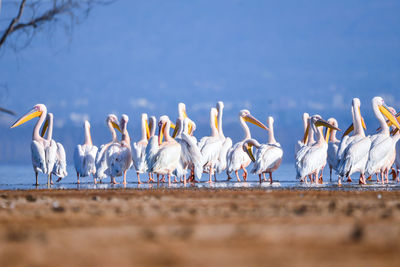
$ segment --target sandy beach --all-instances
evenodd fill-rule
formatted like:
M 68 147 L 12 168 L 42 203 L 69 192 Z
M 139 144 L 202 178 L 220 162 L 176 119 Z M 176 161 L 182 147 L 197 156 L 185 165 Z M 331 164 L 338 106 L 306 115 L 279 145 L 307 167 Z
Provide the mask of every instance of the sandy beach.
M 141 265 L 154 266 L 158 265 L 181 266 L 259 266 L 263 265 L 282 266 L 306 265 L 313 266 L 359 266 L 363 265 L 398 266 L 400 255 L 400 192 L 355 192 L 291 190 L 231 189 L 129 190 L 76 190 L 0 191 L 0 266 L 102 266 Z

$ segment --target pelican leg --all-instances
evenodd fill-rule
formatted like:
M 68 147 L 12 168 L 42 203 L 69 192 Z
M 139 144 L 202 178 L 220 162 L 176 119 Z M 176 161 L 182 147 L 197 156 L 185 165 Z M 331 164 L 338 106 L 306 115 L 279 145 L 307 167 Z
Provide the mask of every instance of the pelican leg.
M 360 185 L 365 184 L 366 184 L 364 174 L 362 173 L 360 173 L 359 183 Z
M 238 170 L 235 170 L 235 174 L 238 182 L 240 182 L 241 181 L 238 174 Z
M 50 178 L 51 174 L 48 174 L 47 179 L 47 184 L 49 187 L 50 183 Z
M 381 170 L 380 173 L 381 184 L 384 184 L 385 183 L 384 178 L 383 172 Z
M 168 186 L 171 186 L 171 175 L 172 174 L 168 173 Z
M 259 176 L 259 180 L 260 184 L 262 183 L 262 179 L 261 178 L 262 174 L 260 172 Z
M 177 182 L 177 177 L 175 175 L 174 178 L 173 183 L 177 183 L 178 181 Z
M 149 172 L 148 174 L 149 178 L 148 183 L 153 182 L 154 182 L 154 178 L 153 174 Z
M 243 172 L 243 177 L 244 181 L 247 181 L 247 176 L 248 174 L 246 169 L 242 166 Z
M 389 169 L 385 170 L 385 175 L 386 183 L 389 183 L 389 179 L 388 178 L 389 174 L 389 170 L 387 170 Z
M 214 172 L 214 179 L 216 183 L 217 181 L 217 175 L 215 170 Z
M 80 184 L 80 176 L 78 171 L 77 174 L 77 184 Z
M 140 175 L 139 172 L 137 172 L 137 176 L 138 184 L 141 184 L 142 183 L 140 179 Z M 149 177 L 149 179 L 150 179 L 150 178 Z
M 183 182 L 185 188 L 186 186 L 186 174 L 184 174 L 183 177 Z
M 338 186 L 341 186 L 342 185 L 341 180 L 342 180 L 340 176 L 338 176 Z
M 348 183 L 352 182 L 352 180 L 350 176 L 347 177 L 347 182 L 350 182 Z
M 93 174 L 93 178 L 94 184 L 97 184 L 97 180 L 93 172 L 92 176 Z
M 273 182 L 272 176 L 272 172 L 269 172 L 269 181 L 271 185 Z
M 162 175 L 162 177 L 160 181 L 163 182 L 165 182 L 165 175 Z
M 119 184 L 118 181 L 117 183 L 115 177 L 111 177 L 111 184 Z
M 323 183 L 323 171 L 325 166 L 321 168 L 321 173 L 320 173 L 318 182 L 321 184 Z
M 210 165 L 209 175 L 209 179 L 208 183 L 212 183 L 212 179 L 213 169 Z
M 125 169 L 123 176 L 123 184 L 126 185 L 127 184 L 126 179 L 126 175 L 127 171 Z
M 54 184 L 52 179 L 52 175 L 50 173 L 50 184 L 53 185 Z
M 227 176 L 227 181 L 231 180 L 233 178 L 230 176 L 230 172 L 227 170 L 226 169 L 226 173 L 228 177 Z
M 329 166 L 330 172 L 330 182 L 332 182 L 332 166 Z
M 39 172 L 35 171 L 35 175 L 36 181 L 35 185 L 38 186 L 39 185 L 38 180 L 38 173 Z
M 263 181 L 267 181 L 265 173 L 261 173 L 263 174 Z

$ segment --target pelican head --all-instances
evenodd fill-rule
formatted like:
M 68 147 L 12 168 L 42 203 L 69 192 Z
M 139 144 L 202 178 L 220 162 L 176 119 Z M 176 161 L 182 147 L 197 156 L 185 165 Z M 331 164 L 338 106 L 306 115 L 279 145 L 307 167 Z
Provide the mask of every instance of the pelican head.
M 329 118 L 327 121 L 327 123 L 335 127 L 338 127 L 338 123 L 336 119 L 334 118 Z M 332 129 L 330 128 L 326 128 L 325 140 L 328 142 Z
M 216 107 L 219 113 L 224 107 L 224 103 L 222 101 L 218 101 Z
M 34 108 L 18 119 L 10 128 L 13 128 L 23 124 L 28 121 L 36 117 L 38 117 L 42 115 L 43 113 L 47 113 L 47 109 L 45 105 L 43 104 L 37 104 L 33 107 Z
M 117 116 L 113 114 L 109 114 L 107 117 L 106 121 L 108 125 L 109 123 L 113 126 L 112 127 L 116 129 L 120 132 L 121 132 L 121 128 L 120 130 L 118 119 Z
M 125 131 L 126 129 L 127 124 L 129 120 L 129 119 L 128 115 L 124 114 L 122 114 L 121 118 L 119 123 L 121 131 Z
M 323 126 L 328 128 L 334 130 L 340 131 L 340 129 L 324 120 L 323 120 L 321 116 L 317 114 L 318 115 L 313 115 L 311 118 L 311 123 L 315 125 L 317 127 Z
M 261 128 L 266 129 L 264 130 L 269 130 L 266 126 L 257 119 L 250 114 L 250 111 L 244 109 L 239 112 L 239 115 L 244 121 L 249 122 L 256 125 Z
M 150 130 L 149 126 L 148 115 L 146 113 L 142 113 L 141 117 L 142 123 L 142 127 L 145 127 L 146 133 L 146 135 L 147 141 L 150 137 Z
M 184 118 L 183 119 L 188 117 L 186 111 L 186 106 L 185 104 L 181 102 L 181 103 L 178 104 L 178 115 L 180 118 Z
M 353 98 L 352 103 L 352 108 L 351 106 L 352 112 L 352 114 L 357 112 L 359 116 L 361 119 L 361 123 L 364 130 L 366 130 L 366 126 L 363 117 L 361 116 L 360 105 L 361 107 L 361 102 L 359 98 Z M 345 131 L 342 138 L 347 135 L 351 133 L 354 129 L 354 124 L 352 123 Z M 354 117 L 353 115 L 353 119 L 354 121 Z
M 53 113 L 51 113 L 49 112 L 46 117 L 45 123 L 44 124 L 42 128 L 42 130 L 40 136 L 43 137 L 44 137 L 45 134 L 49 126 L 51 120 L 52 123 L 53 121 Z
M 158 123 L 159 131 L 158 137 L 159 145 L 161 145 L 163 140 L 163 136 L 165 135 L 166 131 L 166 126 L 169 125 L 170 125 L 170 120 L 168 116 L 164 115 L 162 116 L 161 116 Z
M 400 129 L 400 125 L 399 123 L 392 112 L 390 111 L 389 107 L 386 106 L 382 97 L 378 96 L 377 96 L 372 99 L 372 105 L 373 107 L 377 106 L 380 112 L 388 119 L 391 124 L 389 126 L 393 125 L 399 129 Z

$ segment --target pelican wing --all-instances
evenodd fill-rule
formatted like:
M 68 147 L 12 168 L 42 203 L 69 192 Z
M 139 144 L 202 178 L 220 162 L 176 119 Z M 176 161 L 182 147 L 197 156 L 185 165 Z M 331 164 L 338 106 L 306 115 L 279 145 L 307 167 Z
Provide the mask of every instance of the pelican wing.
M 227 156 L 228 152 L 232 147 L 232 142 L 231 138 L 227 137 L 229 138 L 225 138 L 220 151 L 217 166 L 216 164 L 216 169 L 217 173 L 221 173 L 222 171 L 226 169 L 227 165 Z
M 165 174 L 171 172 L 175 170 L 179 163 L 181 151 L 181 147 L 178 142 L 177 144 L 173 144 L 165 146 L 160 148 L 154 158 L 154 162 L 151 170 L 149 170 L 156 173 Z
M 109 148 L 111 144 L 105 144 L 100 147 L 100 150 L 97 154 L 95 163 L 96 167 L 96 178 L 102 179 L 107 177 L 106 170 L 107 172 L 108 167 L 106 153 L 107 149 Z
M 202 154 L 200 150 L 197 146 L 192 137 L 186 133 L 182 133 L 180 141 L 179 141 L 181 145 L 181 157 L 185 161 L 189 163 L 192 163 L 194 167 L 195 176 L 199 179 L 200 179 L 203 171 L 203 166 L 204 164 Z
M 243 151 L 243 141 L 235 144 L 232 148 L 228 154 L 227 163 L 227 172 L 231 173 L 229 172 L 235 171 L 240 169 L 243 163 L 250 160 L 250 158 L 247 153 Z
M 66 167 L 67 167 L 66 159 L 66 155 L 65 150 L 62 144 L 61 143 L 57 143 L 57 159 L 53 169 L 53 171 L 52 173 L 61 178 L 62 178 L 68 175 Z
M 44 146 L 38 142 L 34 140 L 31 143 L 31 150 L 32 164 L 35 171 L 36 172 L 41 171 L 39 172 L 46 173 L 47 173 L 47 168 Z
M 270 171 L 279 167 L 280 164 L 283 156 L 283 151 L 279 144 L 275 144 L 271 145 L 267 144 L 268 145 L 263 145 L 257 150 L 256 157 L 256 161 L 252 170 L 252 173 L 261 174 L 259 173 Z
M 51 140 L 49 146 L 48 145 L 45 149 L 46 160 L 47 168 L 48 172 L 52 172 L 57 162 L 57 143 L 53 140 Z
M 365 167 L 363 161 L 366 157 L 367 159 L 371 144 L 371 139 L 365 137 L 356 142 L 355 141 L 348 145 L 344 152 L 341 160 L 337 168 L 338 174 L 343 177 L 350 175 L 352 172 L 356 171 L 356 167 L 359 167 L 360 165 L 364 165 L 360 167 L 364 169 Z
M 77 173 L 79 173 L 80 176 L 83 176 L 83 169 L 84 153 L 82 145 L 78 144 L 75 149 L 74 152 L 74 166 Z
M 321 168 L 325 166 L 326 162 L 327 154 L 327 145 L 328 144 L 324 143 L 321 145 L 313 145 L 306 153 L 302 159 L 302 164 L 299 173 L 300 178 L 302 178 L 315 172 L 320 170 Z
M 136 143 L 137 142 L 133 143 L 132 152 L 132 156 L 133 164 L 137 172 L 142 173 L 147 171 L 146 156 L 146 150 L 147 144 L 144 144 L 140 142 Z
M 376 137 L 375 142 L 372 142 L 367 163 L 366 166 L 366 171 L 365 173 L 367 177 L 374 174 L 379 171 L 380 171 L 382 167 L 384 167 L 388 157 L 391 153 L 389 153 L 393 150 L 394 144 L 392 139 L 389 135 L 385 138 L 377 138 Z

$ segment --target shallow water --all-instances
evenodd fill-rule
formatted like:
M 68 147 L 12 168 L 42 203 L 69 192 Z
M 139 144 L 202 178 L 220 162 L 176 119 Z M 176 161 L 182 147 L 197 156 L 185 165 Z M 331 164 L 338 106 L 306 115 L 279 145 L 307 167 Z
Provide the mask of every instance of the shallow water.
M 384 185 L 378 184 L 374 181 L 369 181 L 367 185 L 359 186 L 356 174 L 353 178 L 353 183 L 347 183 L 345 181 L 341 187 L 337 187 L 337 178 L 334 174 L 330 183 L 329 179 L 329 171 L 325 169 L 324 174 L 324 183 L 320 185 L 300 183 L 295 177 L 295 170 L 293 164 L 282 164 L 280 168 L 273 174 L 274 181 L 272 185 L 267 182 L 259 183 L 258 176 L 250 174 L 246 182 L 226 181 L 226 174 L 221 174 L 217 176 L 218 182 L 210 184 L 205 182 L 209 179 L 207 174 L 203 174 L 202 178 L 200 183 L 191 184 L 187 183 L 186 187 L 207 188 L 262 188 L 274 190 L 285 189 L 320 190 L 342 190 L 347 191 L 370 190 L 400 190 L 400 184 L 390 181 L 390 183 Z M 39 174 L 39 186 L 34 185 L 35 179 L 33 170 L 31 165 L 0 165 L 0 190 L 14 190 L 43 189 L 47 189 L 47 178 L 44 174 Z M 145 189 L 161 187 L 168 188 L 168 184 L 164 183 L 157 184 L 155 183 L 149 183 L 138 184 L 135 171 L 131 169 L 127 174 L 127 178 L 128 184 L 125 186 L 121 184 L 113 185 L 109 183 L 110 179 L 105 179 L 102 183 L 94 184 L 92 178 L 85 177 L 81 179 L 81 184 L 76 184 L 76 178 L 75 171 L 72 165 L 68 165 L 68 171 L 69 175 L 60 181 L 49 187 L 55 189 L 99 189 L 124 188 L 136 188 Z M 173 183 L 169 188 L 184 188 L 182 183 Z M 141 175 L 142 182 L 148 179 L 147 174 Z M 117 181 L 122 183 L 122 177 L 118 177 Z

